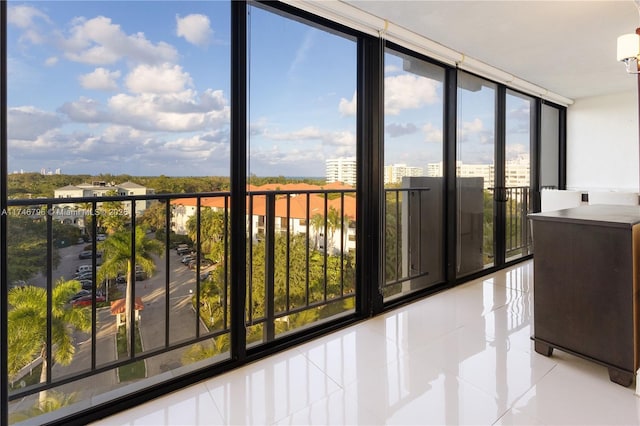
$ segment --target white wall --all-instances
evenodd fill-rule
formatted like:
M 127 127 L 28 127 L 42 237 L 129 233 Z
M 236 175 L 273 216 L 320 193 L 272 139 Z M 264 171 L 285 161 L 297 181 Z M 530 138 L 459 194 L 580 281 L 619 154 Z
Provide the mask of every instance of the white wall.
M 637 90 L 628 92 L 611 95 L 579 99 L 567 109 L 567 189 L 624 190 L 639 191 L 639 143 Z

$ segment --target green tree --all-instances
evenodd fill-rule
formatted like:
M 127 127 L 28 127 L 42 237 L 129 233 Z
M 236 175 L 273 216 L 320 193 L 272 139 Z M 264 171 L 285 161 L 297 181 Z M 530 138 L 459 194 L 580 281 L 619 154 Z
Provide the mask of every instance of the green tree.
M 105 230 L 109 234 L 124 230 L 126 226 L 130 221 L 130 216 L 123 211 L 125 211 L 123 202 L 119 201 L 107 201 L 109 200 L 103 202 L 99 210 L 100 214 L 98 215 L 99 221 L 99 226 Z M 107 197 L 117 195 L 117 191 L 109 191 L 105 194 Z
M 45 273 L 47 264 L 47 239 L 46 222 L 41 220 L 35 220 L 31 217 L 19 215 L 10 215 L 7 221 L 7 256 L 9 260 L 7 269 L 8 281 L 10 283 L 20 280 L 26 281 L 39 272 Z M 54 245 L 53 249 L 53 268 L 57 267 L 60 259 L 58 249 Z
M 155 201 L 147 208 L 145 210 L 137 221 L 143 228 L 154 230 L 164 229 L 166 224 L 166 202 Z
M 319 242 L 320 233 L 325 234 L 324 230 L 325 228 L 325 220 L 324 216 L 318 213 L 313 216 L 310 220 L 310 225 L 314 232 L 314 249 L 318 249 L 320 241 Z
M 198 251 L 203 253 L 208 258 L 217 263 L 221 263 L 225 261 L 224 257 L 225 251 L 224 241 L 225 229 L 225 214 L 221 211 L 215 211 L 209 208 L 203 208 L 200 214 L 200 247 Z M 187 224 L 187 234 L 193 241 L 197 241 L 197 216 L 195 215 L 188 219 Z M 227 227 L 227 238 L 229 235 L 229 227 Z
M 103 263 L 97 273 L 97 278 L 99 282 L 109 278 L 115 278 L 121 271 L 126 271 L 126 283 L 125 306 L 127 341 L 128 353 L 131 353 L 130 343 L 131 339 L 131 327 L 130 323 L 133 291 L 133 285 L 135 281 L 134 264 L 142 269 L 147 275 L 151 275 L 155 269 L 155 263 L 153 255 L 161 256 L 164 252 L 164 245 L 158 240 L 147 238 L 142 228 L 138 225 L 135 229 L 135 262 L 132 261 L 132 233 L 128 231 L 119 231 L 109 236 L 103 241 L 98 244 L 98 249 L 103 251 Z
M 72 362 L 75 351 L 73 333 L 77 330 L 85 332 L 89 331 L 91 326 L 91 313 L 89 309 L 74 309 L 67 303 L 71 296 L 79 291 L 81 287 L 80 282 L 73 280 L 69 281 L 59 280 L 53 288 L 51 302 L 52 308 L 50 313 L 51 325 L 51 348 L 52 360 L 47 359 L 47 291 L 43 288 L 33 286 L 15 287 L 8 292 L 9 309 L 8 314 L 8 370 L 10 376 L 14 376 L 24 367 L 40 356 L 42 360 L 42 367 L 40 381 L 45 383 L 49 362 L 58 363 L 62 365 L 68 365 Z M 44 406 L 47 402 L 47 391 L 42 391 L 39 398 L 40 406 Z

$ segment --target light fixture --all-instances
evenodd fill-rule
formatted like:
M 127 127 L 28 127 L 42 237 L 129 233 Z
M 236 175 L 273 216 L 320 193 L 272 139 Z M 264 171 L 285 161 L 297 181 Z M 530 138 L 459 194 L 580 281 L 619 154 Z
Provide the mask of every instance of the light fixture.
M 638 66 L 638 62 L 640 58 L 640 35 L 631 33 L 633 34 L 626 34 L 618 37 L 617 42 L 617 60 L 625 63 L 627 73 L 634 74 L 639 74 Z

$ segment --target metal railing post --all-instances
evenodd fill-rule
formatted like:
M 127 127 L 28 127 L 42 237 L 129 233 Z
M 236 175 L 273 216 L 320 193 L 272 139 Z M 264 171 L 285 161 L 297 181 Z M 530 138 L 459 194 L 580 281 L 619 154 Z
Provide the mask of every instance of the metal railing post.
M 265 240 L 265 313 L 264 336 L 264 342 L 273 341 L 275 337 L 275 245 L 275 203 L 276 197 L 274 193 L 266 194 Z

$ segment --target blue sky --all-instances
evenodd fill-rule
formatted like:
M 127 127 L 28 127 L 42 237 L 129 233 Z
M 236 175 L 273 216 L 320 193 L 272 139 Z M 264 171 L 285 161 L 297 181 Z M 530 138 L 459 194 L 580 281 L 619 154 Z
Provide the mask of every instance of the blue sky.
M 154 175 L 229 175 L 230 6 L 225 1 L 110 1 L 26 2 L 8 2 L 8 162 L 10 171 L 33 171 L 61 169 L 62 173 Z M 324 176 L 325 158 L 356 156 L 356 42 L 251 6 L 249 21 L 250 32 L 249 115 L 250 123 L 249 172 L 261 176 Z M 386 164 L 401 163 L 423 167 L 442 158 L 442 87 L 439 81 L 404 72 L 400 58 L 388 54 L 385 75 Z M 470 104 L 460 119 L 466 134 L 461 143 L 479 146 L 488 144 L 486 137 L 492 118 Z M 514 148 L 525 137 L 513 131 Z M 464 161 L 482 161 L 479 156 Z

